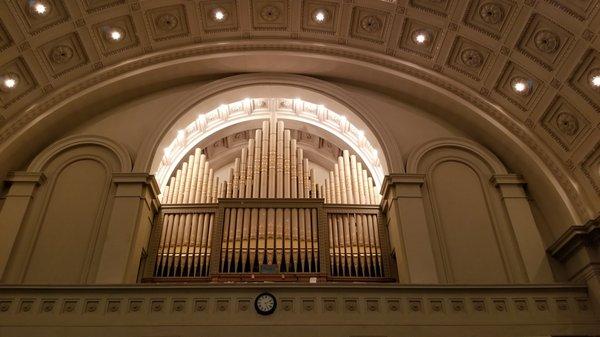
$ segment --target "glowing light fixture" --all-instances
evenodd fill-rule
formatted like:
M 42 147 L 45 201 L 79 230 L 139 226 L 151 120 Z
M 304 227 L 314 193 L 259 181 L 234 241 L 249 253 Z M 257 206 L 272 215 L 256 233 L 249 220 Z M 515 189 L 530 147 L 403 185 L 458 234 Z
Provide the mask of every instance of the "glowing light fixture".
M 5 89 L 10 90 L 15 89 L 18 83 L 18 78 L 16 75 L 12 74 L 7 74 L 3 76 L 2 77 L 2 87 Z
M 221 21 L 225 20 L 226 16 L 226 14 L 224 10 L 220 9 L 215 9 L 213 12 L 213 19 L 216 21 Z
M 327 18 L 327 12 L 323 10 L 317 10 L 313 15 L 314 20 L 319 23 L 320 23 L 324 22 Z
M 423 44 L 427 40 L 427 36 L 423 33 L 420 33 L 415 36 L 415 41 L 419 44 Z
M 123 38 L 123 34 L 120 30 L 116 29 L 114 29 L 110 31 L 109 35 L 111 40 L 116 41 L 114 42 L 119 41 Z
M 431 37 L 431 33 L 425 30 L 418 30 L 414 32 L 413 31 L 412 38 L 413 42 L 418 45 L 426 45 L 430 43 Z
M 30 10 L 33 15 L 39 16 L 43 16 L 47 15 L 50 11 L 50 5 L 44 0 L 39 0 L 35 1 L 30 1 Z
M 47 13 L 48 9 L 45 4 L 41 3 L 35 3 L 33 7 L 36 13 L 40 15 L 44 15 Z
M 592 86 L 598 88 L 600 88 L 600 74 L 592 76 L 592 77 L 590 81 Z
M 526 95 L 530 93 L 531 89 L 531 80 L 525 79 L 526 78 L 516 77 L 518 78 L 513 78 L 511 82 L 511 86 L 514 92 L 520 95 Z

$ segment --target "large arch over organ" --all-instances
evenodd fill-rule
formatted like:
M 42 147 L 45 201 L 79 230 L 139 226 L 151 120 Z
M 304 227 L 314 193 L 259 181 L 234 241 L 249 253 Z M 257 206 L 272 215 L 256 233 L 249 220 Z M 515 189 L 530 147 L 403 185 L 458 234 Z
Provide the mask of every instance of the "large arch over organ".
M 177 278 L 242 279 L 273 279 L 274 273 L 287 280 L 331 279 L 340 278 L 374 280 L 393 279 L 387 254 L 387 235 L 380 225 L 378 207 L 381 197 L 371 174 L 356 154 L 338 149 L 340 155 L 332 160 L 329 171 L 305 157 L 303 147 L 273 112 L 238 151 L 238 156 L 229 167 L 228 177 L 219 177 L 209 161 L 199 145 L 177 165 L 162 193 L 163 214 L 160 221 L 160 236 L 149 266 L 154 269 L 151 280 L 172 280 Z M 205 211 L 212 206 L 217 212 Z

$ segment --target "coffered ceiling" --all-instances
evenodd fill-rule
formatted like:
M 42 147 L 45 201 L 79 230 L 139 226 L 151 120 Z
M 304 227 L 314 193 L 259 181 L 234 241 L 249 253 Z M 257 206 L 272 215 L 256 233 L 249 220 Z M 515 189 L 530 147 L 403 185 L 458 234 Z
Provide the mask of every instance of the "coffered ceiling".
M 465 84 L 487 100 L 500 106 L 525 125 L 560 158 L 565 166 L 586 176 L 596 193 L 600 193 L 600 177 L 597 173 L 600 157 L 598 124 L 600 120 L 600 82 L 595 87 L 592 81 L 600 81 L 600 0 L 249 0 L 78 0 L 6 0 L 0 2 L 0 76 L 17 81 L 13 88 L 2 87 L 0 94 L 0 142 L 8 138 L 27 122 L 25 111 L 41 98 L 82 77 L 130 59 L 154 52 L 188 45 L 233 40 L 279 39 L 339 44 L 376 52 L 414 63 Z M 35 4 L 44 4 L 44 14 L 38 14 Z M 29 113 L 29 120 L 36 117 Z

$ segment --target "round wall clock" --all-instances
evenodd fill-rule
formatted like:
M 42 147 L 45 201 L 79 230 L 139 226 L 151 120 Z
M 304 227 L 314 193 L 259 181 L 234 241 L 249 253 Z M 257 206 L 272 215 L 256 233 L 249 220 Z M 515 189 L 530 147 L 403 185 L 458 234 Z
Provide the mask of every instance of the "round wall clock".
M 276 309 L 277 303 L 275 296 L 267 292 L 265 292 L 258 295 L 255 300 L 255 308 L 258 314 L 265 315 L 269 315 L 273 313 Z

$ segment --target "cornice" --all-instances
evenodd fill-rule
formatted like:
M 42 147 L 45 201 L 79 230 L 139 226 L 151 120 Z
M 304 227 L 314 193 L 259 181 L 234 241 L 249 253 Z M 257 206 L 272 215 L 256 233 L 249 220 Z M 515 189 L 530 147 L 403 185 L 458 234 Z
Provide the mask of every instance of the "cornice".
M 600 242 L 600 217 L 588 221 L 588 222 L 583 225 L 572 226 L 561 235 L 546 251 L 553 257 L 562 262 L 569 258 L 570 255 L 583 246 L 597 246 Z

